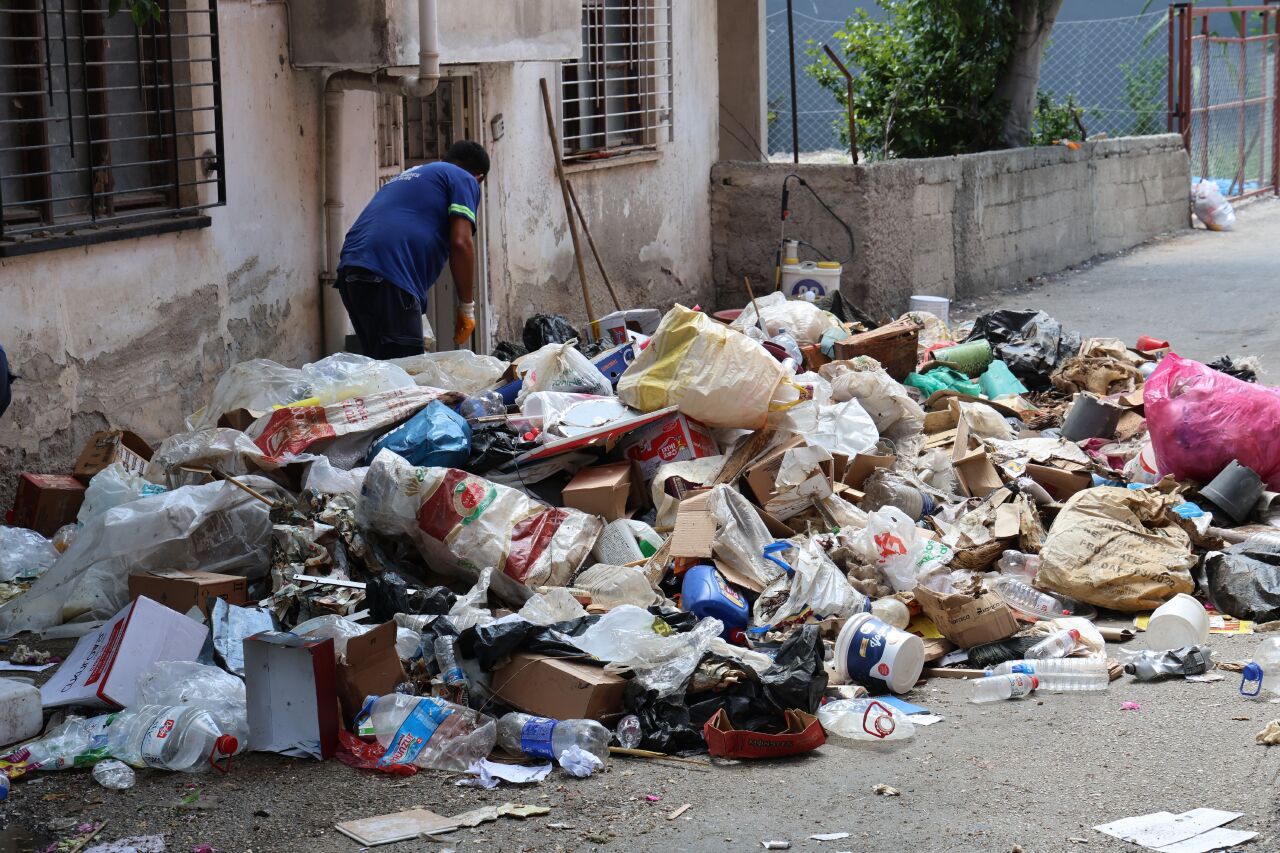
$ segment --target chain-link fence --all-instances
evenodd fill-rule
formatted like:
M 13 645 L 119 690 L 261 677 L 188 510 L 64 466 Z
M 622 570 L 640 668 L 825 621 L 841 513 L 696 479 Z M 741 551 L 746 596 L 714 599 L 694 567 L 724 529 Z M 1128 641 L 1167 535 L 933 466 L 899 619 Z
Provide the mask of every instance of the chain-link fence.
M 1053 29 L 1041 70 L 1040 88 L 1062 103 L 1069 96 L 1083 110 L 1081 121 L 1089 134 L 1105 132 L 1109 135 L 1138 135 L 1164 132 L 1166 125 L 1167 36 L 1165 9 L 1138 15 L 1097 20 L 1059 21 Z M 815 60 L 805 50 L 833 41 L 832 34 L 844 28 L 845 21 L 819 19 L 796 12 L 794 19 L 796 52 L 799 147 L 805 160 L 839 160 L 848 156 L 838 133 L 845 112 L 843 102 L 803 71 Z M 788 159 L 792 150 L 786 13 L 782 10 L 768 15 L 769 155 L 776 159 Z

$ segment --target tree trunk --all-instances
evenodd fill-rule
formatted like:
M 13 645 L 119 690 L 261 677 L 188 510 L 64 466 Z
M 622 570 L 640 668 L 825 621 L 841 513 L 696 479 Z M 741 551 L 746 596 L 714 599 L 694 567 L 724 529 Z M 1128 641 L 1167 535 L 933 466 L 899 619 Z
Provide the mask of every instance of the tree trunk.
M 1006 102 L 1009 107 L 1000 135 L 1001 142 L 1008 147 L 1020 147 L 1029 145 L 1042 58 L 1055 20 L 1064 0 L 1009 0 L 1016 24 L 1014 46 L 1002 72 L 994 94 L 994 100 Z

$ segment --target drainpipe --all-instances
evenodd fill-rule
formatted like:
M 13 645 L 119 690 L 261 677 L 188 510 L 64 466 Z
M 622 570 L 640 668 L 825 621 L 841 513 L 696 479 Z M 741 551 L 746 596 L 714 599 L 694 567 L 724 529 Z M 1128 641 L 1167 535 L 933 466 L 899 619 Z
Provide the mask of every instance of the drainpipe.
M 343 93 L 349 90 L 383 92 L 418 98 L 429 96 L 437 87 L 440 76 L 440 58 L 438 48 L 437 0 L 419 0 L 419 66 L 416 75 L 390 76 L 382 72 L 336 71 L 327 78 L 324 93 L 324 129 L 323 164 L 325 199 L 324 206 L 325 271 L 321 278 L 321 314 L 325 353 L 335 353 L 345 349 L 347 316 L 339 295 L 332 285 L 336 278 L 341 248 L 345 234 L 343 228 L 343 163 L 341 154 Z

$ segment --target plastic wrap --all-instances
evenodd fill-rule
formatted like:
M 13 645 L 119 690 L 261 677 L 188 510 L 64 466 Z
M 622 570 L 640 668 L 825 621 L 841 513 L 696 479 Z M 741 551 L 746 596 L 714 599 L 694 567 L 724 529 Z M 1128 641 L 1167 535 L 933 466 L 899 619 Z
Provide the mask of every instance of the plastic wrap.
M 78 524 L 85 525 L 110 509 L 148 495 L 158 494 L 164 491 L 164 487 L 149 482 L 142 477 L 127 470 L 119 462 L 115 462 L 93 475 L 86 490 L 84 499 L 77 516 Z
M 758 298 L 747 304 L 743 311 L 730 325 L 740 332 L 751 326 L 759 326 L 756 310 L 757 306 L 767 332 L 771 339 L 785 329 L 801 345 L 819 344 L 825 331 L 840 327 L 840 321 L 829 312 L 821 310 L 814 304 L 801 300 L 788 300 L 783 292 L 774 292 Z
M 403 358 L 391 359 L 390 363 L 403 369 L 420 386 L 456 391 L 468 394 L 474 394 L 491 388 L 500 381 L 509 366 L 508 362 L 489 356 L 477 354 L 469 350 L 462 349 L 442 352 L 430 352 Z
M 523 381 L 516 402 L 521 406 L 530 394 L 540 391 L 613 396 L 613 385 L 575 346 L 575 339 L 561 344 L 549 344 L 532 353 L 520 362 L 518 367 Z
M 38 577 L 53 565 L 60 555 L 52 542 L 35 531 L 17 527 L 0 527 L 0 582 L 9 582 L 19 578 L 26 579 Z
M 843 618 L 869 610 L 870 601 L 851 586 L 844 574 L 839 570 L 813 538 L 804 538 L 787 542 L 792 547 L 775 552 L 776 557 L 788 563 L 793 572 L 776 580 L 759 595 L 753 609 L 753 623 L 758 626 L 770 625 L 776 628 L 793 620 L 802 621 L 810 616 L 819 620 L 829 617 Z

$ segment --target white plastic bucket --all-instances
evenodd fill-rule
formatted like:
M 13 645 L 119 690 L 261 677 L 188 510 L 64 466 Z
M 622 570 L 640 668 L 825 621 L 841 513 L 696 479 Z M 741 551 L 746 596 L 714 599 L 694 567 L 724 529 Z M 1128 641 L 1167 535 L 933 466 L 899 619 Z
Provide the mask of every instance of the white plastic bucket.
M 938 317 L 944 325 L 949 325 L 949 308 L 950 300 L 945 297 L 930 295 L 911 295 L 909 305 L 909 311 L 921 311 L 930 313 Z
M 835 665 L 837 673 L 842 679 L 859 683 L 869 688 L 873 693 L 886 690 L 896 693 L 904 693 L 911 689 L 919 679 L 924 665 L 925 650 L 921 638 L 894 627 L 866 612 L 850 618 L 843 627 L 838 637 L 835 650 Z
M 1154 611 L 1149 621 L 1146 633 L 1149 648 L 1158 651 L 1174 649 L 1189 645 L 1203 644 L 1208 641 L 1210 624 L 1209 616 L 1199 601 L 1187 594 L 1177 594 Z

